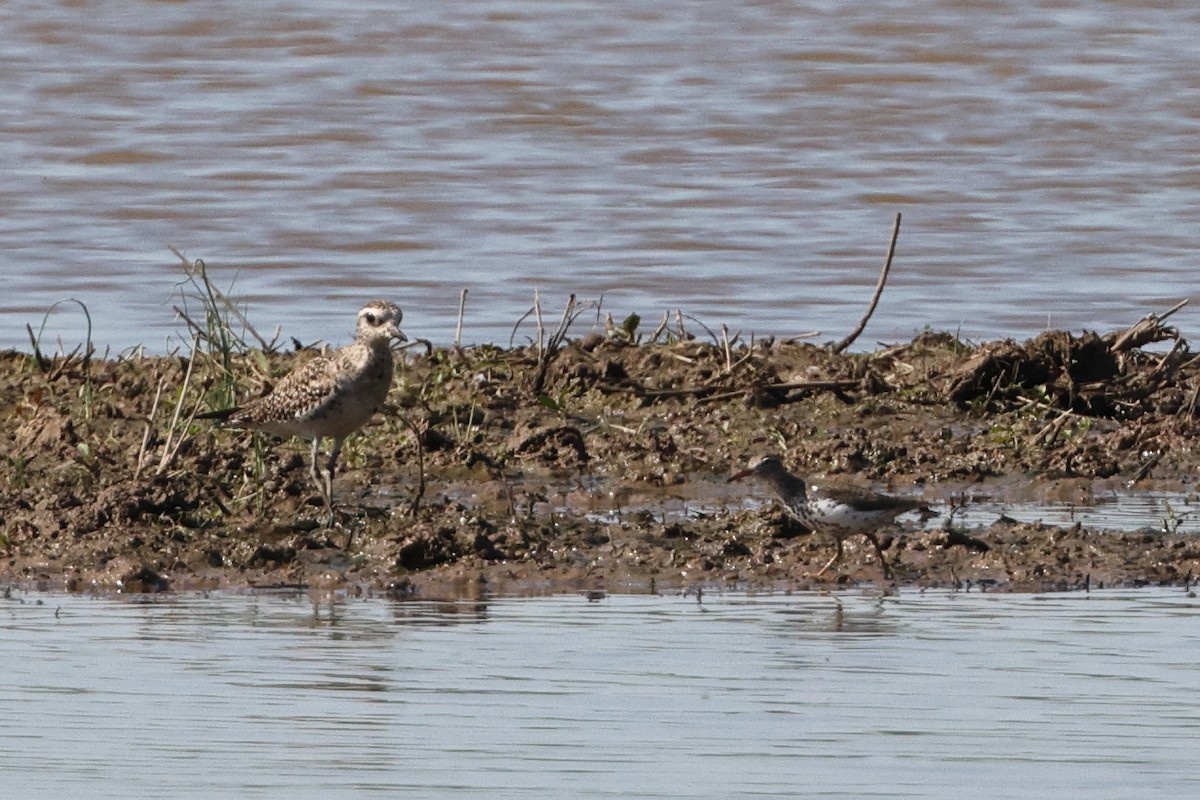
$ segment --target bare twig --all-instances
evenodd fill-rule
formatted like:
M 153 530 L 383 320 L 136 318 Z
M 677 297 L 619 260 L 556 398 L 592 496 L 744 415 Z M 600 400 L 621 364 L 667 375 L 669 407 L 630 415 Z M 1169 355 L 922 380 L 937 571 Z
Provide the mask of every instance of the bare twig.
M 1189 303 L 1189 299 L 1184 299 L 1161 315 L 1149 314 L 1120 334 L 1110 334 L 1103 338 L 1110 342 L 1109 347 L 1110 352 L 1118 353 L 1169 338 L 1180 339 L 1180 333 L 1175 329 L 1161 323 Z
M 674 389 L 647 389 L 638 385 L 602 385 L 598 387 L 603 391 L 618 393 L 630 393 L 636 396 L 654 400 L 690 397 L 697 398 L 699 402 L 715 402 L 744 396 L 760 390 L 779 393 L 799 390 L 808 391 L 824 390 L 837 392 L 860 387 L 863 381 L 857 379 L 837 380 L 815 380 L 785 383 L 760 384 L 748 387 L 732 388 L 720 381 L 726 376 L 723 372 L 717 380 L 704 385 Z M 749 355 L 732 364 L 734 369 L 749 359 Z
M 1127 485 L 1131 486 L 1147 477 L 1151 471 L 1159 462 L 1163 455 L 1163 451 L 1158 451 L 1142 464 L 1129 481 Z
M 544 356 L 545 349 L 544 332 L 544 328 L 541 310 L 539 290 L 535 287 L 534 298 L 534 310 L 536 321 L 536 342 L 538 350 L 538 359 L 540 364 Z
M 183 382 L 179 392 L 175 408 L 164 445 L 163 452 L 156 470 L 156 474 L 160 474 L 173 462 L 185 436 L 181 434 L 172 447 L 172 440 L 176 433 L 184 402 L 186 398 L 196 360 L 196 353 L 199 346 L 199 336 L 194 336 L 192 346 L 192 355 L 189 359 Z M 190 425 L 198 409 L 198 405 L 192 411 L 185 426 Z
M 1066 409 L 1059 414 L 1056 418 L 1048 423 L 1033 436 L 1031 443 L 1035 445 L 1040 444 L 1051 445 L 1061 432 L 1069 420 L 1076 416 L 1072 410 Z
M 510 334 L 508 345 L 511 349 L 514 344 L 517 332 L 524 321 L 535 312 L 532 307 L 522 315 L 516 322 Z
M 1165 321 L 1169 317 L 1184 307 L 1189 303 L 1189 300 L 1185 298 L 1179 302 L 1166 312 L 1158 317 L 1159 322 Z
M 150 412 L 146 420 L 146 425 L 142 439 L 137 459 L 134 476 L 135 481 L 138 479 L 142 470 L 145 465 L 146 452 L 153 427 L 153 423 L 156 416 L 163 390 L 166 382 L 165 378 L 160 377 Z
M 533 392 L 536 396 L 542 392 L 549 367 L 566 336 L 570 326 L 577 314 L 576 309 L 576 294 L 570 294 L 558 327 L 554 333 L 550 335 L 543 346 L 540 310 L 538 315 L 539 333 L 539 367 L 533 383 Z
M 1193 387 L 1190 399 L 1188 403 L 1179 409 L 1176 416 L 1193 415 L 1196 413 L 1197 403 L 1200 398 L 1200 380 Z
M 715 344 L 719 345 L 720 341 L 715 333 L 699 319 L 692 315 L 688 314 L 683 316 L 699 325 L 703 328 Z
M 732 355 L 730 347 L 729 333 L 727 325 L 722 322 L 721 329 L 723 350 L 725 357 L 725 373 L 728 374 L 732 369 Z
M 1180 337 L 1175 340 L 1169 350 L 1148 373 L 1148 377 L 1153 377 L 1161 373 L 1169 370 L 1169 367 L 1177 363 L 1178 357 L 1187 350 L 1187 342 Z
M 832 352 L 840 353 L 847 349 L 858 337 L 864 330 L 879 301 L 891 267 L 899 234 L 901 219 L 901 213 L 897 212 L 886 259 L 881 271 L 872 299 L 866 312 L 855 329 L 845 338 L 832 348 Z
M 453 347 L 458 351 L 461 347 L 461 338 L 466 300 L 468 292 L 468 288 L 462 288 L 460 296 L 460 302 Z
M 649 340 L 648 343 L 652 344 L 657 342 L 659 338 L 666 329 L 669 321 L 669 311 L 664 311 L 664 315 L 661 321 L 654 331 Z

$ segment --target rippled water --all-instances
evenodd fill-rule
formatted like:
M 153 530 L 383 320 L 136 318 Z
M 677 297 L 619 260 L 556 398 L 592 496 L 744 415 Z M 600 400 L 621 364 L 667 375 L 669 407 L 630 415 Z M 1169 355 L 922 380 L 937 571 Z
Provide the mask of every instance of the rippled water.
M 0 703 L 5 710 L 0 767 L 6 797 L 712 797 L 1126 797 L 1165 793 L 1183 797 L 1200 787 L 1194 761 L 1195 731 L 1200 722 L 1200 605 L 1180 589 L 1038 596 L 928 593 L 882 598 L 860 594 L 773 596 L 612 596 L 595 603 L 576 597 L 443 602 L 342 601 L 315 607 L 306 595 L 171 597 L 148 603 L 50 595 L 0 603 Z
M 905 213 L 893 278 L 862 343 L 908 337 L 927 325 L 979 338 L 1031 335 L 1044 327 L 1115 329 L 1194 293 L 1200 177 L 1195 144 L 1200 122 L 1200 8 L 1188 2 L 956 0 L 697 2 L 431 2 L 19 2 L 1 4 L 0 230 L 6 291 L 0 299 L 0 346 L 28 346 L 25 323 L 38 327 L 48 305 L 72 296 L 88 305 L 100 349 L 141 343 L 160 351 L 181 327 L 170 308 L 180 269 L 167 244 L 206 260 L 222 286 L 247 299 L 256 326 L 303 339 L 346 340 L 359 302 L 383 294 L 406 306 L 408 332 L 445 344 L 452 339 L 460 289 L 470 288 L 463 340 L 504 342 L 539 287 L 549 314 L 573 291 L 621 317 L 636 310 L 651 328 L 666 310 L 679 308 L 710 326 L 788 336 L 818 329 L 830 340 L 850 330 L 867 304 L 896 212 Z M 87 330 L 77 306 L 65 306 L 48 322 L 44 344 L 82 342 Z

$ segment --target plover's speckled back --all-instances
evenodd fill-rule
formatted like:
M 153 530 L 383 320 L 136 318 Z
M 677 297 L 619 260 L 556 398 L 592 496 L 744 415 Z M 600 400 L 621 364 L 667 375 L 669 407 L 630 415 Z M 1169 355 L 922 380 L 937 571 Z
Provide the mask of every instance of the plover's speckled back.
M 890 575 L 890 568 L 875 533 L 878 528 L 893 521 L 899 514 L 923 508 L 923 503 L 919 499 L 898 497 L 877 493 L 852 485 L 826 483 L 810 486 L 802 479 L 787 470 L 778 456 L 768 455 L 753 458 L 745 469 L 734 474 L 728 481 L 735 481 L 752 475 L 762 478 L 772 486 L 790 514 L 812 530 L 835 536 L 836 553 L 817 574 L 822 574 L 842 558 L 842 542 L 847 537 L 860 534 L 866 536 L 876 548 L 885 577 Z
M 333 517 L 332 481 L 344 439 L 367 422 L 382 405 L 392 384 L 394 365 L 390 344 L 393 339 L 407 340 L 399 327 L 402 310 L 391 301 L 377 300 L 366 304 L 359 312 L 355 342 L 338 350 L 315 357 L 282 378 L 270 393 L 238 407 L 202 414 L 197 417 L 216 419 L 228 426 L 262 431 L 284 437 L 296 436 L 312 439 L 310 471 L 326 503 L 331 525 Z M 317 468 L 320 440 L 326 437 L 334 439 L 324 475 Z

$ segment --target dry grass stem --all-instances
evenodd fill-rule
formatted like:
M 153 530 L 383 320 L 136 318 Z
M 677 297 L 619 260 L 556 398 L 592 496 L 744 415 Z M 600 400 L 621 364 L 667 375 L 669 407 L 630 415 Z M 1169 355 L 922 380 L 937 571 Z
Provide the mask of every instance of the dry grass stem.
M 145 465 L 146 453 L 158 408 L 166 382 L 165 378 L 160 377 L 157 386 L 151 409 L 146 420 L 145 428 L 140 446 L 134 473 L 134 480 L 138 479 Z

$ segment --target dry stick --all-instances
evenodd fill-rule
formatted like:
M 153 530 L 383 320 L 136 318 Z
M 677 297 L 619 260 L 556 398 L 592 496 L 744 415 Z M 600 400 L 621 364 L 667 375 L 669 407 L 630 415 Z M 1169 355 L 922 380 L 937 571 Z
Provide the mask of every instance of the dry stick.
M 1148 373 L 1148 377 L 1153 377 L 1159 373 L 1165 371 L 1168 361 L 1178 353 L 1186 351 L 1187 347 L 1187 343 L 1181 338 L 1177 338 L 1169 350 Z
M 731 351 L 727 325 L 722 322 L 721 329 L 723 350 L 725 357 L 725 372 L 728 373 L 732 370 L 732 355 Z
M 54 370 L 48 377 L 48 381 L 52 382 L 56 380 L 65 373 L 73 364 L 82 346 L 83 345 L 77 345 Z M 63 346 L 60 339 L 59 346 L 59 352 L 63 351 Z
M 714 332 L 700 320 L 694 316 L 689 314 L 684 316 L 701 326 L 713 341 L 715 345 L 720 345 L 720 341 Z
M 719 402 L 745 396 L 759 389 L 774 392 L 787 392 L 797 390 L 814 390 L 841 391 L 861 386 L 861 380 L 814 380 L 789 383 L 765 384 L 758 386 L 734 389 L 718 394 L 702 394 L 707 390 L 704 386 L 689 392 L 697 397 L 697 403 L 703 404 Z M 711 387 L 716 389 L 721 387 Z
M 184 381 L 179 393 L 174 413 L 168 430 L 163 452 L 155 474 L 161 474 L 173 460 L 179 449 L 184 438 L 182 434 L 172 449 L 171 442 L 177 429 L 180 415 L 190 382 L 196 360 L 196 353 L 199 343 L 198 337 L 193 337 L 192 356 L 189 360 L 188 367 L 185 373 Z M 194 416 L 197 411 L 193 410 L 189 423 Z
M 1180 408 L 1176 415 L 1179 416 L 1183 416 L 1183 412 L 1186 410 L 1189 415 L 1195 414 L 1198 400 L 1200 400 L 1200 382 L 1197 382 L 1193 389 L 1190 400 L 1188 404 Z
M 1127 483 L 1131 485 L 1145 478 L 1158 463 L 1163 456 L 1163 452 L 1161 451 L 1152 455 L 1146 462 L 1141 465 L 1134 475 Z
M 173 305 L 173 309 L 180 318 L 184 321 L 186 326 L 193 332 L 194 336 L 203 341 L 210 342 L 209 338 L 201 326 L 189 317 L 185 311 L 179 305 Z
M 817 380 L 768 384 L 732 389 L 719 384 L 720 378 L 724 377 L 724 373 L 716 379 L 705 385 L 675 389 L 645 389 L 639 386 L 600 385 L 600 389 L 617 393 L 627 393 L 650 399 L 666 399 L 688 397 L 695 397 L 700 402 L 714 402 L 743 396 L 758 390 L 782 392 L 798 390 L 821 390 L 840 391 L 861 386 L 861 380 Z M 748 355 L 733 364 L 734 369 L 749 360 L 752 356 Z
M 833 353 L 840 353 L 850 346 L 864 330 L 878 303 L 885 285 L 893 259 L 897 242 L 902 215 L 898 212 L 895 219 L 894 226 L 886 259 L 882 269 L 870 304 L 865 314 L 855 329 L 844 339 L 832 348 Z
M 458 351 L 461 347 L 461 337 L 465 308 L 466 299 L 468 292 L 468 288 L 462 288 L 460 296 L 460 302 L 454 340 L 454 349 Z
M 1168 329 L 1163 329 L 1162 322 L 1188 304 L 1189 300 L 1185 298 L 1160 316 L 1151 313 L 1147 315 L 1125 331 L 1112 342 L 1109 347 L 1110 352 L 1118 352 L 1140 346 L 1161 339 L 1155 338 L 1160 333 L 1167 333 Z M 1179 338 L 1176 331 L 1176 338 Z
M 1041 443 L 1049 445 L 1053 443 L 1069 420 L 1073 418 L 1076 414 L 1070 409 L 1065 409 L 1056 418 L 1048 423 L 1032 437 L 1031 443 L 1035 445 Z
M 539 290 L 535 287 L 534 300 L 534 309 L 536 324 L 536 336 L 539 363 L 541 360 L 545 349 L 544 336 L 544 329 L 541 311 Z
M 666 329 L 669 321 L 669 311 L 664 311 L 664 315 L 661 321 L 654 331 L 648 342 L 651 344 L 656 343 L 658 339 Z
M 138 455 L 134 476 L 135 482 L 139 477 L 141 472 L 145 464 L 145 456 L 157 411 L 163 390 L 166 382 L 166 378 L 160 377 L 155 395 L 152 403 L 152 407 L 146 420 L 146 425 Z
M 522 324 L 530 315 L 534 313 L 534 309 L 532 308 L 520 317 L 514 325 L 514 327 L 510 334 L 509 347 L 513 347 L 515 340 L 516 334 Z
M 1180 301 L 1165 313 L 1158 317 L 1159 322 L 1165 321 L 1169 317 L 1184 307 L 1189 303 L 1189 299 L 1186 298 Z

